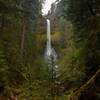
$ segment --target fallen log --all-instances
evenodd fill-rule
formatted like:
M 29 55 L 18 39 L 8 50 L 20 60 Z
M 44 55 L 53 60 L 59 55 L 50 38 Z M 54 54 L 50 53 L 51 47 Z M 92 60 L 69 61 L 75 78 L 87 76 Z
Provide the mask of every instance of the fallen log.
M 70 100 L 100 100 L 96 98 L 98 97 L 96 96 L 98 92 L 100 95 L 100 68 L 92 77 L 91 79 L 86 82 L 86 84 L 85 84 L 79 88 L 79 89 L 74 92 L 73 93 L 71 97 L 70 96 Z

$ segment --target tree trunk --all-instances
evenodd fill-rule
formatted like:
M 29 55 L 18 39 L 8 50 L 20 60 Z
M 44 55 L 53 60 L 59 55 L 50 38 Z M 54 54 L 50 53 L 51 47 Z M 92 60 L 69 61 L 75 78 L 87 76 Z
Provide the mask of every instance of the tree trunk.
M 85 84 L 76 91 L 74 92 L 70 99 L 71 100 L 99 100 L 97 99 L 96 98 L 96 93 L 100 93 L 100 69 L 94 74 L 96 75 L 92 75 L 94 76 Z
M 5 15 L 3 13 L 1 17 L 0 30 L 1 35 L 2 34 L 4 30 L 5 22 Z
M 24 49 L 25 39 L 26 29 L 26 25 L 25 20 L 23 20 L 22 29 L 22 30 L 21 43 L 21 52 L 20 50 L 21 54 L 21 59 L 23 59 Z

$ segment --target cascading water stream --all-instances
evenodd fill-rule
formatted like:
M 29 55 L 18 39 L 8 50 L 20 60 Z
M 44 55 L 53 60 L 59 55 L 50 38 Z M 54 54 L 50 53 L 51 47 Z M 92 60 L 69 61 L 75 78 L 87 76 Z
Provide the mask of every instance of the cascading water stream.
M 51 35 L 50 32 L 51 34 L 50 29 L 50 20 L 47 19 L 47 56 L 50 56 L 52 52 L 51 45 Z
M 51 20 L 47 19 L 47 41 L 45 55 L 45 60 L 48 61 L 49 61 L 53 58 L 55 62 L 57 59 L 57 55 L 54 49 L 53 47 L 52 49 L 51 40 L 51 34 L 50 21 Z
M 50 73 L 51 79 L 51 88 L 52 86 L 51 93 L 52 97 L 54 97 L 57 93 L 59 91 L 55 90 L 55 88 L 59 83 L 59 79 L 58 81 L 59 74 L 57 62 L 57 53 L 56 53 L 54 48 L 52 48 L 51 39 L 51 34 L 50 21 L 51 20 L 47 19 L 47 41 L 45 53 L 45 60 L 48 64 L 49 71 L 51 74 Z

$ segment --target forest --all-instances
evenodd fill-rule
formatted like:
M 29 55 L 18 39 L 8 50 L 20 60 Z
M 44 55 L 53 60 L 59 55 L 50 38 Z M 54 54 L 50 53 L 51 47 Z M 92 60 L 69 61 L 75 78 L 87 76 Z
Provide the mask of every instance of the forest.
M 100 0 L 57 0 L 51 4 L 51 9 L 44 16 L 42 10 L 46 0 L 0 0 L 0 100 L 100 100 Z M 51 1 L 53 0 L 48 0 Z

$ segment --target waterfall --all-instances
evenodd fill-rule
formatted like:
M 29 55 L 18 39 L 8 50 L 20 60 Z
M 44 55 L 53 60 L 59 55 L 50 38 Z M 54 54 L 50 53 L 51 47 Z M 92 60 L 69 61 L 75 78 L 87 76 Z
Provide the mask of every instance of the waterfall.
M 51 34 L 50 29 L 50 21 L 51 20 L 47 19 L 47 56 L 50 56 L 52 51 L 51 46 L 51 35 L 50 32 Z
M 61 83 L 60 82 L 58 78 L 60 76 L 58 67 L 57 62 L 57 53 L 56 53 L 54 48 L 52 46 L 51 32 L 50 21 L 51 20 L 47 19 L 47 40 L 45 54 L 45 60 L 48 64 L 48 66 L 50 74 L 51 80 L 50 78 L 51 83 L 50 81 L 51 87 L 54 87 L 55 90 L 55 86 L 57 86 Z M 57 91 L 52 89 L 51 90 L 53 95 L 55 95 L 59 92 Z M 51 84 L 52 81 L 53 84 Z
M 51 39 L 51 32 L 50 21 L 51 20 L 47 19 L 47 41 L 45 55 L 45 60 L 48 61 L 49 61 L 53 58 L 54 61 L 58 60 L 57 59 L 57 53 L 56 53 L 54 48 L 52 48 Z

